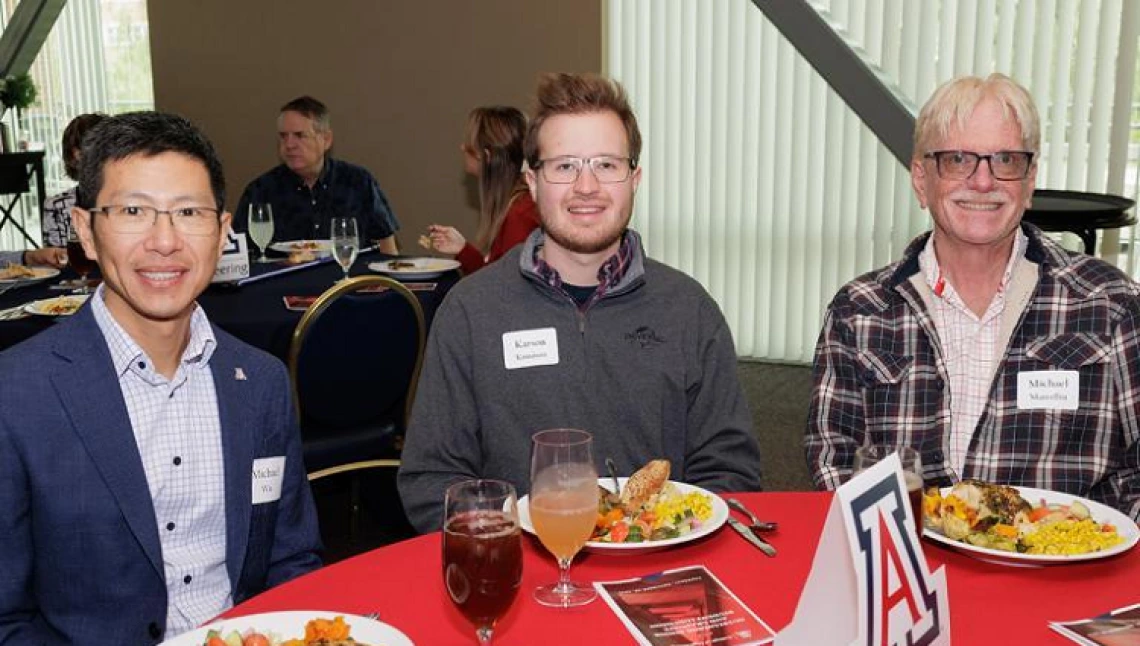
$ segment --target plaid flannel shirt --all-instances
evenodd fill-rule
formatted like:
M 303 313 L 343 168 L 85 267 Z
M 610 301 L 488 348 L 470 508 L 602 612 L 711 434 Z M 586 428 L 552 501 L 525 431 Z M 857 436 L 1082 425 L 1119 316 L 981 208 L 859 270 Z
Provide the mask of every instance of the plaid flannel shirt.
M 1097 258 L 1068 252 L 1043 236 L 1038 228 L 1022 223 L 1029 242 L 1025 258 L 1039 266 L 1038 283 L 1011 336 L 994 377 L 988 401 L 971 440 L 962 477 L 1062 491 L 1098 500 L 1140 520 L 1140 288 L 1122 272 Z M 929 232 L 910 243 L 901 261 L 860 277 L 844 286 L 829 305 L 816 350 L 813 373 L 814 386 L 804 447 L 816 487 L 834 489 L 849 476 L 856 446 L 877 443 L 914 446 L 921 452 L 926 485 L 948 486 L 956 479 L 946 457 L 952 415 L 945 364 L 934 323 L 910 277 L 919 271 L 918 258 Z M 1017 408 L 1018 373 L 1044 370 L 1076 371 L 1079 375 L 1079 407 L 1075 410 Z

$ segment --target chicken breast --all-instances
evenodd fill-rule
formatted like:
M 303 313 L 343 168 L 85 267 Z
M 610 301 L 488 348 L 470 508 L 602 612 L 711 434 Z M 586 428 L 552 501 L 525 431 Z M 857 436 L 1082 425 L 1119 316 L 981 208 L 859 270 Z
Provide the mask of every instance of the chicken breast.
M 1019 492 L 1013 487 L 989 483 L 978 480 L 967 479 L 960 482 L 953 487 L 951 493 L 978 511 L 975 525 L 995 522 L 1013 525 L 1018 512 L 1028 512 L 1032 506 L 1021 497 Z

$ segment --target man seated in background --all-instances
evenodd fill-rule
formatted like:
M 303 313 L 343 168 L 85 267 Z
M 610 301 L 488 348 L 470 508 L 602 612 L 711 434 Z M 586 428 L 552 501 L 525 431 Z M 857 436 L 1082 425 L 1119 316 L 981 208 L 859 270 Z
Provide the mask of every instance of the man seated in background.
M 300 440 L 286 372 L 282 363 L 212 327 L 195 299 L 211 281 L 231 217 L 224 212 L 224 173 L 211 145 L 197 129 L 181 117 L 147 112 L 109 117 L 85 138 L 74 222 L 88 256 L 98 263 L 104 282 L 77 314 L 0 355 L 0 490 L 0 643 L 108 645 L 151 644 L 189 630 L 251 596 L 318 567 L 319 534 L 314 506 L 302 462 Z
M 926 485 L 944 486 L 965 478 L 1050 489 L 1093 498 L 1140 520 L 1140 287 L 1103 260 L 1063 249 L 1022 218 L 1033 196 L 1040 139 L 1039 115 L 1027 90 L 998 73 L 987 78 L 964 77 L 941 86 L 920 112 L 916 123 L 911 183 L 921 206 L 930 210 L 934 229 L 912 241 L 900 261 L 859 277 L 842 288 L 828 307 L 815 356 L 813 393 L 805 442 L 808 463 L 817 487 L 833 489 L 850 477 L 855 449 L 862 444 L 908 445 L 921 451 Z
M 282 106 L 277 122 L 278 153 L 282 163 L 251 182 L 242 194 L 234 222 L 236 231 L 247 231 L 249 204 L 271 203 L 274 222 L 273 241 L 283 241 L 330 238 L 330 220 L 335 217 L 353 217 L 357 220 L 361 246 L 377 244 L 380 251 L 390 254 L 398 253 L 395 234 L 399 226 L 386 197 L 371 173 L 362 167 L 331 157 L 329 151 L 333 144 L 333 133 L 329 111 L 323 103 L 309 96 L 302 96 Z
M 53 247 L 66 248 L 71 231 L 71 209 L 76 203 L 76 188 L 72 187 L 59 194 L 50 197 L 43 203 L 42 219 L 43 243 L 45 247 Z M 108 116 L 101 113 L 91 113 L 77 116 L 69 122 L 63 133 L 61 149 L 66 177 L 78 182 L 78 170 L 83 138 L 88 131 Z
M 435 317 L 398 475 L 399 492 L 410 521 L 421 532 L 441 526 L 444 493 L 449 485 L 466 478 L 494 478 L 513 482 L 521 495 L 529 491 L 531 435 L 542 429 L 570 427 L 592 432 L 595 462 L 611 457 L 625 476 L 655 458 L 670 460 L 673 479 L 720 491 L 758 490 L 760 486 L 760 457 L 748 408 L 737 378 L 737 360 L 731 333 L 716 303 L 694 279 L 645 256 L 638 233 L 628 228 L 641 171 L 637 164 L 642 142 L 635 117 L 619 84 L 601 77 L 561 74 L 545 78 L 538 89 L 538 109 L 526 136 L 527 181 L 543 226 L 497 261 L 463 280 L 451 291 Z

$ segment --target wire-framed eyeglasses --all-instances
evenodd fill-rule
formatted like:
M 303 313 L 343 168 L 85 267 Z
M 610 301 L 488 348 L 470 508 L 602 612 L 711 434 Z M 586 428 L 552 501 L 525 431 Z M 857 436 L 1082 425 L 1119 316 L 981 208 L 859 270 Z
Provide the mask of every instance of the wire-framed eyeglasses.
M 982 160 L 987 161 L 994 179 L 1005 181 L 1023 180 L 1027 177 L 1031 168 L 1034 153 L 1027 151 L 1000 151 L 986 155 L 969 151 L 955 150 L 944 150 L 925 153 L 924 158 L 934 159 L 939 177 L 951 180 L 964 180 L 973 176 Z
M 176 230 L 187 235 L 211 235 L 218 231 L 220 210 L 211 207 L 189 206 L 163 210 L 152 206 L 136 205 L 108 205 L 90 209 L 91 213 L 102 213 L 107 217 L 110 230 L 116 233 L 129 234 L 147 233 L 154 225 L 160 214 L 169 214 L 173 225 Z
M 602 156 L 586 158 L 566 156 L 538 160 L 538 167 L 545 181 L 554 184 L 571 184 L 577 180 L 584 166 L 588 165 L 597 181 L 601 183 L 618 183 L 626 181 L 630 176 L 635 165 L 630 157 Z

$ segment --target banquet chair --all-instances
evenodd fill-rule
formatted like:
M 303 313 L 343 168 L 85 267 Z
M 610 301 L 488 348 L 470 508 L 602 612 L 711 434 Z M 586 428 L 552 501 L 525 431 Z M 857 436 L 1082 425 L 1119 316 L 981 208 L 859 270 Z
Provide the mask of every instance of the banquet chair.
M 425 342 L 425 318 L 417 297 L 399 282 L 384 276 L 361 276 L 337 283 L 317 298 L 303 315 L 294 332 L 289 353 L 289 369 L 301 432 L 305 467 L 310 481 L 346 473 L 350 475 L 351 531 L 353 542 L 358 534 L 360 501 L 359 481 L 354 472 L 369 469 L 397 469 L 406 425 L 415 394 Z

